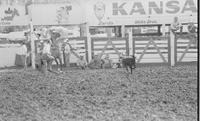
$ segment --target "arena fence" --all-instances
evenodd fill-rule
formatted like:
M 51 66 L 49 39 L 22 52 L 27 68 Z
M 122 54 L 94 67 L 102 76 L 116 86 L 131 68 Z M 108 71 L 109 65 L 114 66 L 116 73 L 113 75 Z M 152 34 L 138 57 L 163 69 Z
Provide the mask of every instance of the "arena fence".
M 196 39 L 195 35 L 190 34 L 186 34 L 184 35 L 180 35 L 176 36 L 176 46 L 175 44 L 176 50 L 176 61 L 177 63 L 182 62 L 190 62 L 197 61 L 197 55 L 198 57 L 197 52 L 198 52 L 197 45 L 197 37 Z
M 169 48 L 168 41 L 169 43 L 169 38 L 168 36 L 164 37 L 155 36 L 151 37 L 149 36 L 145 36 L 147 37 L 133 37 L 133 52 L 136 57 L 136 62 L 139 63 L 168 63 L 168 56 Z
M 118 63 L 119 62 L 119 58 L 121 54 L 129 55 L 128 44 L 128 38 L 91 38 L 91 40 L 92 56 L 97 55 L 103 56 L 107 54 L 109 55 L 110 59 L 112 59 L 114 63 Z
M 72 63 L 76 63 L 77 59 L 81 57 L 80 56 L 86 57 L 85 58 L 88 62 L 88 58 L 87 45 L 87 38 L 85 37 L 75 37 L 73 38 L 69 38 L 69 42 L 73 49 L 72 49 L 71 53 L 72 53 L 70 58 L 70 62 Z
M 171 49 L 172 48 L 170 43 L 172 42 L 170 37 L 168 36 L 157 36 L 149 37 L 151 36 L 141 37 L 136 37 L 128 38 L 107 38 L 103 37 L 99 38 L 91 38 L 90 44 L 88 44 L 88 38 L 84 37 L 69 38 L 69 41 L 73 48 L 72 53 L 70 59 L 70 63 L 76 63 L 77 59 L 81 56 L 84 56 L 87 60 L 89 63 L 89 55 L 95 55 L 99 54 L 102 56 L 106 56 L 104 55 L 109 54 L 109 57 L 113 60 L 114 64 L 119 62 L 119 57 L 121 54 L 128 55 L 134 54 L 136 57 L 136 62 L 139 63 L 160 63 L 164 64 L 165 63 L 171 65 L 170 63 L 172 59 L 170 55 L 174 53 L 175 57 L 175 64 L 177 63 L 192 62 L 197 61 L 197 57 L 198 57 L 197 53 L 198 51 L 197 47 L 197 43 L 198 42 L 194 43 L 194 40 L 191 35 L 183 34 L 185 35 L 177 35 L 175 38 L 174 44 L 175 48 L 175 52 L 172 52 Z M 13 46 L 12 44 L 11 48 L 9 43 L 8 45 L 0 47 L 1 51 L 0 56 L 4 57 L 0 62 L 0 67 L 4 67 L 7 66 L 7 67 L 16 65 L 15 64 L 15 57 L 19 49 L 19 45 L 17 46 Z M 36 52 L 40 51 L 38 46 L 36 43 Z M 9 56 L 5 56 L 6 53 L 8 55 L 9 52 Z M 87 49 L 91 47 L 91 50 Z M 9 59 L 6 58 L 8 57 Z

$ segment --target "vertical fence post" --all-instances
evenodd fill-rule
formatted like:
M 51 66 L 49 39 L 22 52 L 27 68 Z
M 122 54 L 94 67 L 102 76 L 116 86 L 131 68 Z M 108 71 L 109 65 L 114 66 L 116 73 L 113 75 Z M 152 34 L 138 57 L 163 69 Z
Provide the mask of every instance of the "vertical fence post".
M 175 47 L 175 43 L 176 45 L 175 41 L 176 37 L 175 39 L 175 35 L 170 29 L 170 48 L 169 46 L 170 50 L 170 66 L 174 66 L 175 64 L 175 60 L 176 56 L 175 52 L 176 54 Z
M 33 38 L 33 28 L 32 19 L 30 22 L 30 28 L 31 34 L 30 34 L 31 48 L 31 64 L 33 69 L 35 69 L 35 42 Z
M 121 28 L 121 36 L 122 38 L 125 37 L 125 25 L 122 25 Z
M 31 65 L 34 70 L 35 68 L 35 49 L 36 51 L 35 46 L 35 41 L 33 37 L 33 33 L 34 35 L 33 31 L 34 33 L 33 28 L 32 13 L 33 6 L 34 0 L 31 0 L 31 4 L 32 3 L 28 11 L 29 18 L 30 30 L 30 39 L 29 37 L 31 44 Z
M 165 36 L 166 35 L 165 31 L 166 33 L 166 28 L 165 24 L 162 24 L 162 36 Z
M 87 54 L 88 52 L 87 56 L 88 55 L 87 59 L 88 57 L 88 63 L 92 58 L 92 51 L 91 47 L 92 49 L 91 44 L 91 38 L 89 29 L 89 25 L 90 24 L 86 23 L 86 30 L 87 44 Z
M 129 51 L 129 55 L 134 55 L 133 50 L 134 49 L 133 46 L 133 39 L 132 32 L 132 28 L 130 28 L 128 33 L 128 37 L 129 45 L 128 44 Z

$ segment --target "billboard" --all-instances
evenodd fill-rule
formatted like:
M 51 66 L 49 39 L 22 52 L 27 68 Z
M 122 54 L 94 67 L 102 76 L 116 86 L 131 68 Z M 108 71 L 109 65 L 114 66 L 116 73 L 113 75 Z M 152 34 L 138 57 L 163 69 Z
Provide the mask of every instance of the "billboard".
M 84 11 L 81 6 L 81 5 L 76 2 L 67 2 L 69 3 L 59 4 L 41 4 L 33 5 L 32 8 L 31 12 L 32 16 L 32 20 L 34 25 L 63 25 L 76 24 L 80 24 L 85 22 L 84 17 Z
M 28 25 L 29 21 L 29 17 L 26 15 L 25 14 L 25 7 L 20 5 L 11 5 L 13 6 L 9 5 L 1 5 L 0 8 L 0 26 L 13 26 Z
M 154 24 L 167 24 L 172 23 L 174 16 L 178 16 L 181 23 L 192 21 L 197 22 L 197 0 L 108 0 L 89 0 L 85 7 L 86 9 L 86 19 L 89 21 L 90 25 L 98 26 L 123 25 L 133 25 Z

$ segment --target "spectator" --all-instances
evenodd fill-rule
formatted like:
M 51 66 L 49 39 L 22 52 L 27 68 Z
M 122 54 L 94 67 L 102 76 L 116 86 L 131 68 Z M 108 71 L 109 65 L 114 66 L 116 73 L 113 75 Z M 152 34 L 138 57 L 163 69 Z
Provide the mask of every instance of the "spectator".
M 188 24 L 188 29 L 189 33 L 196 33 L 197 31 L 197 27 L 193 24 L 195 23 L 191 22 Z
M 181 29 L 182 26 L 180 22 L 178 21 L 178 17 L 174 17 L 174 21 L 173 22 L 170 26 L 172 32 L 176 32 L 177 30 Z
M 84 56 L 80 56 L 80 59 L 78 59 L 77 64 L 77 66 L 81 68 L 81 69 L 85 69 L 87 65 L 87 63 L 85 59 L 84 60 Z
M 192 41 L 193 45 L 197 45 L 197 27 L 193 24 L 195 23 L 191 22 L 188 24 L 188 32 L 190 33 L 188 33 L 190 36 L 190 40 Z

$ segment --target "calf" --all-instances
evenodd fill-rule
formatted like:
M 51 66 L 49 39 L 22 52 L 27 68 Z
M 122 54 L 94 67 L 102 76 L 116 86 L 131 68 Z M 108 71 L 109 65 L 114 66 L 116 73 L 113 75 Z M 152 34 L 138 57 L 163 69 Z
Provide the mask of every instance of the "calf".
M 122 58 L 122 62 L 121 60 L 123 67 L 125 67 L 128 72 L 128 68 L 130 68 L 131 72 L 132 75 L 132 69 L 135 69 L 136 67 L 135 56 L 133 55 L 132 57 L 126 58 Z

